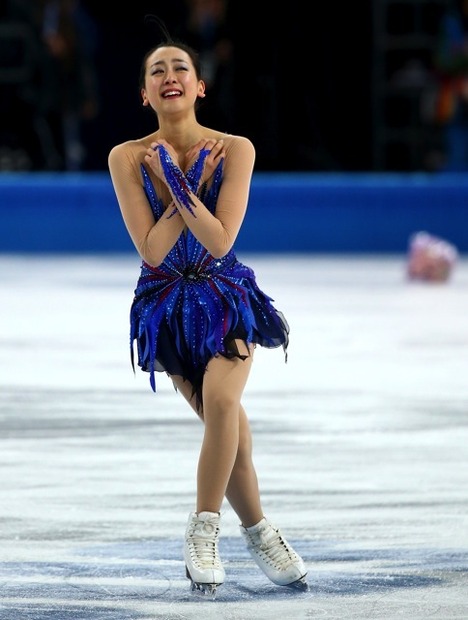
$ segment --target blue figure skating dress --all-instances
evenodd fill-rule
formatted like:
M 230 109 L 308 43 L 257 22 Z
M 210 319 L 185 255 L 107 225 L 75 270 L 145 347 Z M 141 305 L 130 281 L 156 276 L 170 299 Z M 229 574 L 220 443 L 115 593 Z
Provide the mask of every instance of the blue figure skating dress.
M 232 249 L 222 258 L 215 258 L 203 247 L 189 229 L 181 234 L 161 265 L 154 267 L 143 261 L 130 312 L 131 363 L 135 368 L 134 351 L 136 347 L 139 367 L 150 374 L 151 388 L 156 391 L 155 372 L 165 372 L 171 375 L 179 375 L 190 382 L 198 405 L 202 405 L 202 384 L 207 363 L 215 356 L 246 358 L 237 350 L 236 339 L 270 348 L 282 346 L 286 354 L 290 328 L 283 314 L 272 305 L 273 300 L 258 288 L 253 270 L 240 262 Z M 222 176 L 222 161 L 214 173 L 212 185 L 200 193 L 201 202 L 214 214 Z M 162 217 L 165 207 L 157 195 L 145 167 L 141 165 L 145 192 L 156 220 Z

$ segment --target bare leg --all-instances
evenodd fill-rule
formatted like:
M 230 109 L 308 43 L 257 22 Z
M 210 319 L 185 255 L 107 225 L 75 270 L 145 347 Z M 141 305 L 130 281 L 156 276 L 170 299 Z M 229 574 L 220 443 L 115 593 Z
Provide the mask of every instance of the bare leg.
M 241 404 L 239 416 L 239 444 L 235 462 L 232 470 L 227 489 L 226 496 L 229 502 L 235 511 L 244 527 L 249 527 L 259 522 L 264 517 L 262 509 L 257 476 L 252 458 L 252 439 L 249 422 L 244 409 Z
M 220 356 L 212 359 L 208 364 L 203 383 L 203 414 L 205 429 L 198 465 L 197 482 L 197 511 L 207 511 L 218 512 L 222 504 L 236 459 L 239 444 L 240 426 L 239 420 L 240 400 L 251 368 L 252 360 L 251 356 L 244 360 L 237 358 L 230 359 Z
M 197 483 L 197 514 L 207 510 L 207 514 L 220 512 L 221 502 L 225 495 L 242 522 L 240 531 L 254 560 L 271 581 L 277 585 L 296 587 L 302 590 L 309 589 L 305 578 L 307 571 L 303 561 L 282 535 L 264 516 L 261 506 L 257 477 L 252 459 L 252 438 L 248 420 L 240 400 L 250 369 L 251 360 L 229 360 L 217 358 L 210 363 L 204 378 L 203 399 L 203 411 L 197 411 L 195 399 L 191 398 L 192 386 L 178 377 L 173 377 L 174 383 L 205 423 L 205 432 L 199 460 Z M 191 555 L 186 555 L 186 563 L 190 564 L 191 575 L 195 569 L 190 563 Z M 220 584 L 225 578 L 218 568 L 217 578 Z M 248 367 L 240 370 L 238 362 L 244 364 L 249 361 Z M 190 538 L 185 547 L 190 550 Z M 233 361 L 235 366 L 227 366 Z
M 217 433 L 216 424 L 212 424 L 209 434 L 205 431 L 198 474 L 198 492 L 197 510 L 219 511 L 224 493 L 245 527 L 258 523 L 263 518 L 257 478 L 252 459 L 252 438 L 249 424 L 245 411 L 240 402 L 236 401 L 235 394 L 240 399 L 251 365 L 251 358 L 244 360 L 227 360 L 223 358 L 215 358 L 225 363 L 213 366 L 210 361 L 209 372 L 205 377 L 205 381 L 209 377 L 210 390 L 215 392 L 211 400 L 216 400 L 222 386 L 221 393 L 225 394 L 230 404 L 230 414 L 224 414 L 222 405 L 220 415 L 225 417 L 223 444 Z M 177 388 L 190 404 L 203 421 L 205 417 L 204 411 L 197 411 L 195 401 L 191 395 L 193 386 L 179 377 L 171 377 Z M 213 492 L 213 475 L 220 480 L 216 498 Z M 241 365 L 243 372 L 238 372 L 233 365 Z M 206 474 L 202 471 L 205 467 L 214 469 Z M 206 409 L 207 393 L 204 392 L 204 401 Z M 237 402 L 237 415 L 233 414 L 236 410 L 233 402 Z M 230 376 L 230 382 L 225 380 L 226 374 Z M 219 472 L 221 466 L 224 473 Z M 221 403 L 226 401 L 221 397 Z M 226 459 L 226 449 L 229 454 Z M 215 446 L 212 450 L 211 442 Z

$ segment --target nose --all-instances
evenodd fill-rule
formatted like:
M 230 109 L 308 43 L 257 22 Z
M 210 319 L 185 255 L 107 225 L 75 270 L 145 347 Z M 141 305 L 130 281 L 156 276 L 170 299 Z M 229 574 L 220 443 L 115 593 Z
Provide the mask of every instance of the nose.
M 176 81 L 176 79 L 175 74 L 171 71 L 169 70 L 166 75 L 165 78 L 164 82 L 167 83 L 172 83 Z

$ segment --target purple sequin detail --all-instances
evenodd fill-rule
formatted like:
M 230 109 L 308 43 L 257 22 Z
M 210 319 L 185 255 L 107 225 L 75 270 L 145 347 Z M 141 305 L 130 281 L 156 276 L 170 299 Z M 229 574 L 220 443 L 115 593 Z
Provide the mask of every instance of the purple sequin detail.
M 165 178 L 171 189 L 177 203 L 188 210 L 196 218 L 193 208 L 195 206 L 190 196 L 192 189 L 189 183 L 180 168 L 174 164 L 166 149 L 160 144 L 158 148 L 159 155 Z
M 186 179 L 191 190 L 196 196 L 202 197 L 199 189 L 201 177 L 204 169 L 205 163 L 206 158 L 210 152 L 208 149 L 202 149 L 199 154 L 199 156 L 194 163 L 186 173 Z M 171 213 L 167 215 L 167 219 L 172 217 L 179 212 L 176 206 Z
M 193 192 L 198 195 L 198 191 L 201 177 L 203 173 L 204 168 L 206 159 L 210 152 L 210 150 L 206 149 L 201 149 L 198 157 L 194 163 L 191 167 L 187 172 L 186 176 L 189 183 L 191 187 Z

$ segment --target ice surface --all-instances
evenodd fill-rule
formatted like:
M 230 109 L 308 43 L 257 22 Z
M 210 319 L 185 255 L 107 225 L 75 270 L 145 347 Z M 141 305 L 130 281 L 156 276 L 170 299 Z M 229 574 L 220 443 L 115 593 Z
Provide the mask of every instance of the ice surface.
M 134 256 L 5 256 L 0 256 L 0 620 L 212 620 L 300 620 L 313 618 L 439 620 L 468 619 L 468 263 L 462 258 L 446 284 L 420 284 L 406 281 L 404 256 L 240 256 L 256 270 L 259 285 L 271 295 L 290 323 L 291 335 L 287 364 L 282 351 L 258 349 L 244 401 L 254 432 L 255 456 L 266 514 L 280 526 L 308 564 L 310 591 L 302 594 L 270 584 L 252 562 L 240 538 L 237 520 L 227 503 L 223 510 L 221 553 L 228 577 L 214 601 L 192 595 L 183 568 L 182 543 L 187 514 L 194 507 L 195 471 L 203 428 L 164 375 L 157 375 L 157 394 L 151 391 L 147 375 L 129 366 L 128 313 L 140 263 Z

